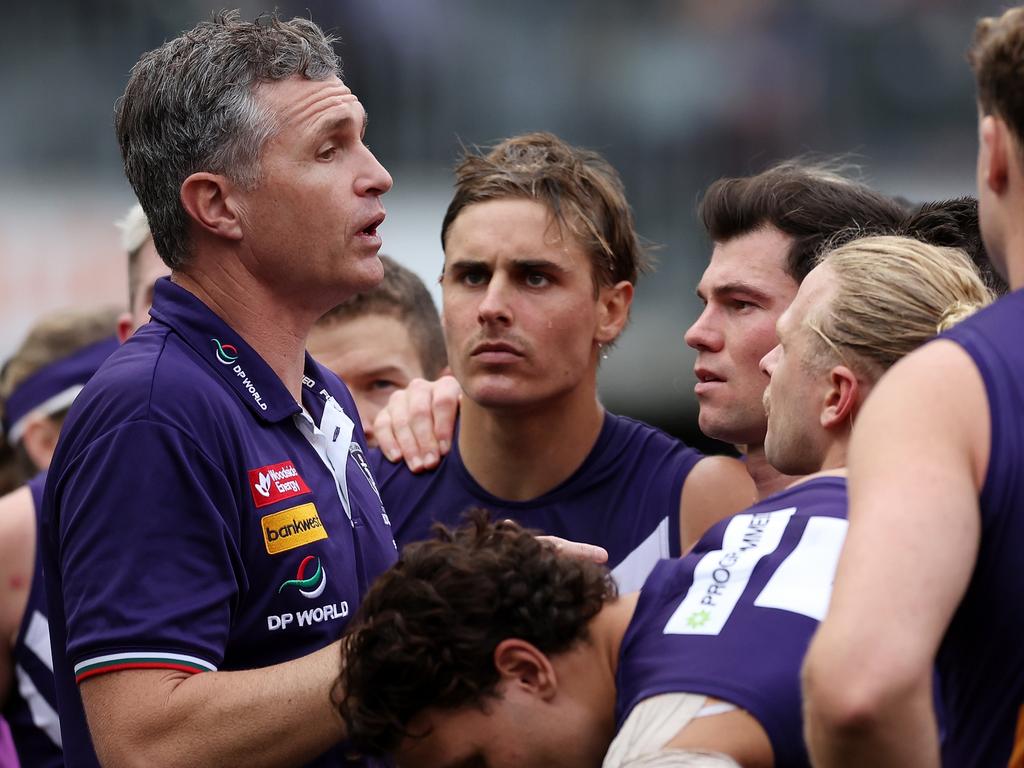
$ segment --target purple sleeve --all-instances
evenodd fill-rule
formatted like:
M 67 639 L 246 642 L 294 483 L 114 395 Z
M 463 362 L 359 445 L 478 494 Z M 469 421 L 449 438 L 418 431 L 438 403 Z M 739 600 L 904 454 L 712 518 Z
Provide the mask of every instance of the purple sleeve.
M 128 667 L 161 667 L 198 671 L 215 669 L 222 659 L 228 635 L 233 601 L 246 586 L 240 582 L 238 515 L 230 484 L 221 469 L 188 437 L 174 427 L 136 420 L 92 442 L 74 461 L 58 482 L 59 552 L 62 592 L 67 621 L 67 650 L 79 681 L 90 675 Z

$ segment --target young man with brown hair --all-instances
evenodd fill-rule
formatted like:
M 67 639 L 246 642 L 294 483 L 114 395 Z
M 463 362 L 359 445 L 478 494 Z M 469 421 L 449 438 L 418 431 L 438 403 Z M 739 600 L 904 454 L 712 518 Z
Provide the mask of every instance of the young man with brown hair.
M 740 462 L 724 457 L 706 457 L 648 425 L 606 412 L 597 398 L 597 373 L 601 357 L 624 329 L 644 256 L 618 174 L 597 154 L 570 146 L 551 134 L 537 133 L 507 139 L 486 153 L 468 152 L 457 168 L 455 192 L 441 227 L 444 254 L 442 315 L 450 367 L 466 393 L 452 450 L 436 469 L 420 474 L 382 460 L 374 470 L 400 546 L 426 537 L 434 521 L 454 523 L 466 507 L 481 507 L 552 535 L 605 547 L 620 587 L 637 589 L 657 559 L 681 554 L 711 523 L 750 504 L 754 490 Z

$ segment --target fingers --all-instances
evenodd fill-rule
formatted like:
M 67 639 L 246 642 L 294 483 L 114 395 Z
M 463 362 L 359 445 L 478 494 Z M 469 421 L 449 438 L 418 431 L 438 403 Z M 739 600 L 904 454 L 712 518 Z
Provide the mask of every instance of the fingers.
M 450 449 L 455 427 L 462 390 L 454 376 L 447 375 L 440 378 L 434 383 L 433 394 L 433 423 L 434 435 L 438 443 L 440 456 L 446 455 Z
M 379 446 L 390 461 L 405 460 L 411 471 L 415 472 L 436 467 L 442 457 L 450 448 L 461 391 L 454 377 L 446 376 L 434 382 L 414 378 L 407 388 L 392 394 L 387 405 L 376 417 L 373 430 Z
M 571 541 L 555 536 L 538 536 L 538 540 L 542 541 L 553 547 L 561 555 L 583 560 L 588 560 L 600 564 L 606 563 L 608 559 L 608 552 L 601 547 L 580 542 Z

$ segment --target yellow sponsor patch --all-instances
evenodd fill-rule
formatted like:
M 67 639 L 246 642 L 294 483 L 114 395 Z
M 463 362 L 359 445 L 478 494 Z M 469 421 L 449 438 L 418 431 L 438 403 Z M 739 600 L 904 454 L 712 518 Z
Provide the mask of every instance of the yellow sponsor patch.
M 328 537 L 313 503 L 307 503 L 264 516 L 260 521 L 267 552 L 272 555 L 299 547 Z

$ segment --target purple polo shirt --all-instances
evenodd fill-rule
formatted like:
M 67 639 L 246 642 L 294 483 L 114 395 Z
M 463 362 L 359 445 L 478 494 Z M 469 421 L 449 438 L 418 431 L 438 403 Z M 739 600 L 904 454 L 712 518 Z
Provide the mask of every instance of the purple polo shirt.
M 318 438 L 333 452 L 335 470 L 300 430 L 302 410 L 272 370 L 239 335 L 189 292 L 165 279 L 157 282 L 150 322 L 110 358 L 79 395 L 65 423 L 45 489 L 40 539 L 50 614 L 53 660 L 67 765 L 97 766 L 76 683 L 91 676 L 125 668 L 165 668 L 195 672 L 260 668 L 304 656 L 337 640 L 372 579 L 397 559 L 389 521 L 364 460 L 365 441 L 351 396 L 339 380 L 307 355 L 301 406 L 315 424 L 325 426 L 337 403 L 354 424 L 350 440 L 344 429 L 332 428 Z M 309 764 L 334 767 L 344 763 L 340 746 Z
M 777 494 L 712 527 L 685 558 L 660 562 L 648 578 L 621 646 L 617 676 L 616 726 L 620 728 L 637 703 L 662 693 L 683 692 L 711 695 L 746 710 L 762 725 L 771 742 L 776 766 L 810 766 L 803 738 L 799 672 L 809 641 L 828 605 L 839 553 L 846 534 L 847 495 L 845 478 L 825 477 L 814 479 Z

